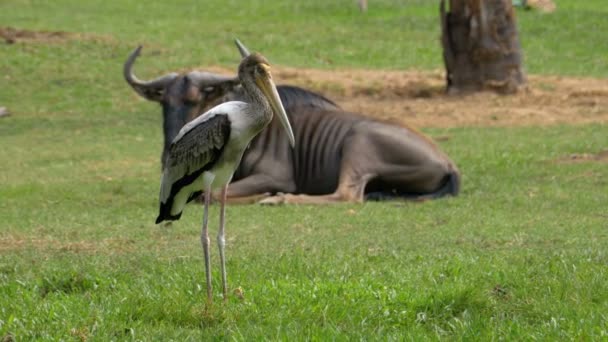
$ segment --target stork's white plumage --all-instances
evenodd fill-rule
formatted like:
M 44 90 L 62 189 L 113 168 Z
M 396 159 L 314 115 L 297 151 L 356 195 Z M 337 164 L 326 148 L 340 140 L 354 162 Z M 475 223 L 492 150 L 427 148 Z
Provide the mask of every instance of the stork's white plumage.
M 207 226 L 208 210 L 212 191 L 221 188 L 220 205 L 220 226 L 218 234 L 224 300 L 227 295 L 224 249 L 225 245 L 224 226 L 226 190 L 246 148 L 253 138 L 272 121 L 273 114 L 277 115 L 287 131 L 292 147 L 295 139 L 286 114 L 271 76 L 269 63 L 261 54 L 249 54 L 241 44 L 239 48 L 244 57 L 239 66 L 239 78 L 248 98 L 246 102 L 237 101 L 227 102 L 215 107 L 184 126 L 171 144 L 161 179 L 160 196 L 160 209 L 156 224 L 166 220 L 178 220 L 187 202 L 191 201 L 203 192 L 205 196 L 205 206 L 201 239 L 204 251 L 208 301 L 212 302 L 209 249 L 209 242 Z
M 178 219 L 187 202 L 203 190 L 209 187 L 213 190 L 224 184 L 229 183 L 233 172 L 240 160 L 242 153 L 246 147 L 242 144 L 253 138 L 256 133 L 246 128 L 254 124 L 248 114 L 248 103 L 233 101 L 219 105 L 184 126 L 174 140 L 171 146 L 167 167 L 163 170 L 160 193 L 160 202 L 165 204 L 166 208 L 162 208 L 156 223 L 166 219 Z M 184 186 L 174 186 L 179 180 L 190 175 L 192 182 L 182 182 Z M 230 147 L 230 152 L 238 154 L 227 156 L 225 147 Z

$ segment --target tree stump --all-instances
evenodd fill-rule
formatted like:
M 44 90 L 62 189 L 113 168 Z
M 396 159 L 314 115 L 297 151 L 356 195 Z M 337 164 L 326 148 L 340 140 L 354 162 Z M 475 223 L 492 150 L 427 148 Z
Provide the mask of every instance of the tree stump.
M 358 5 L 360 9 L 361 12 L 366 12 L 367 10 L 367 0 L 358 0 Z
M 526 81 L 522 66 L 522 55 L 516 25 L 515 15 L 512 5 L 512 0 L 449 0 L 450 8 L 447 14 L 445 0 L 441 0 L 440 5 L 441 39 L 443 50 L 443 55 L 446 71 L 447 91 L 451 94 L 456 94 L 484 90 L 492 90 L 502 93 L 515 93 Z

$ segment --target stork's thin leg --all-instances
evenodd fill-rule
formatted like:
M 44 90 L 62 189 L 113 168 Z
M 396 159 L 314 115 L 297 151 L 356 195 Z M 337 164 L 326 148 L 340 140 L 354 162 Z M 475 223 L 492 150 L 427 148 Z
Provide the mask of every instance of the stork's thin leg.
M 209 206 L 211 199 L 211 193 L 210 189 L 205 189 L 203 224 L 201 236 L 201 241 L 203 249 L 205 266 L 206 277 L 207 297 L 207 301 L 210 305 L 212 302 L 212 291 L 211 276 L 210 255 L 209 250 L 210 244 L 210 240 L 208 234 L 208 214 Z
M 225 237 L 224 233 L 225 221 L 225 204 L 227 195 L 227 191 L 228 185 L 224 185 L 221 191 L 220 206 L 220 226 L 218 232 L 217 240 L 219 249 L 221 270 L 222 284 L 223 298 L 225 302 L 227 299 L 227 280 L 225 265 L 225 255 L 224 251 L 225 245 Z

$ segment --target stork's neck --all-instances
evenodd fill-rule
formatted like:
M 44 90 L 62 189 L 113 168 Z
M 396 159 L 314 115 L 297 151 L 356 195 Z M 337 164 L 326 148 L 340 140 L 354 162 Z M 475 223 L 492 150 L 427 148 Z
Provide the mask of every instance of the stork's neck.
M 251 109 L 250 114 L 257 124 L 261 125 L 260 129 L 268 125 L 272 121 L 273 117 L 273 111 L 267 99 L 259 88 L 247 82 L 243 82 L 244 92 L 245 98 Z

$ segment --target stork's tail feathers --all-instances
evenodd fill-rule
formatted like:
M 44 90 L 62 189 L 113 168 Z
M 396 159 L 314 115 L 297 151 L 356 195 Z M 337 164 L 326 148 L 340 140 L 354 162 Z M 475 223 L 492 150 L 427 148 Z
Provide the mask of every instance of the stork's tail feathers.
M 177 215 L 171 215 L 171 210 L 175 203 L 174 201 L 174 197 L 170 197 L 166 203 L 161 202 L 160 205 L 159 214 L 155 222 L 158 224 L 166 220 L 169 221 L 180 220 L 182 213 L 181 209 Z M 197 191 L 190 194 L 186 202 L 186 204 L 200 197 L 204 193 L 201 191 Z M 182 208 L 185 204 L 181 206 Z
M 172 215 L 170 214 L 172 201 L 170 201 L 166 203 L 160 203 L 160 208 L 158 217 L 156 219 L 155 223 L 158 224 L 166 220 L 169 221 L 179 220 L 182 214 L 182 212 L 180 212 L 176 215 Z

